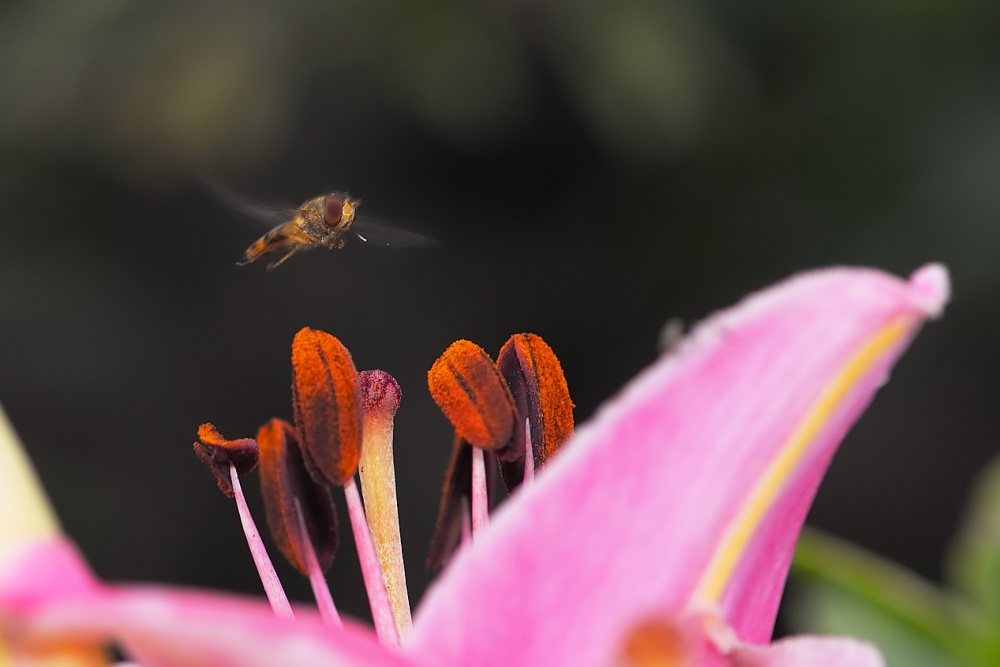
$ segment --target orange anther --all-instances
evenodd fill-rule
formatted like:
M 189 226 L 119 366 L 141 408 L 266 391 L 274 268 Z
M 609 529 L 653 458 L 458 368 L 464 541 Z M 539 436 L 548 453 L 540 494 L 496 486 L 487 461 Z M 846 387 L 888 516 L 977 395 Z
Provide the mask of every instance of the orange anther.
M 683 667 L 690 664 L 689 656 L 690 652 L 681 626 L 657 619 L 649 619 L 632 628 L 625 640 L 619 665 L 623 667 Z
M 543 465 L 563 444 L 572 435 L 574 426 L 573 405 L 562 368 L 550 346 L 539 335 L 524 333 L 512 336 L 501 349 L 496 364 L 507 382 L 519 411 L 519 422 L 514 434 L 514 449 L 521 453 L 524 434 L 523 426 L 525 418 L 530 419 L 533 454 L 536 465 Z
M 362 405 L 357 372 L 349 352 L 338 339 L 324 332 L 303 327 L 295 336 L 292 347 L 293 383 L 292 383 L 295 424 L 307 459 L 317 472 L 330 482 L 342 484 L 353 476 L 358 465 L 362 435 Z
M 496 366 L 487 353 L 478 346 L 468 340 L 459 340 L 449 346 L 428 372 L 428 383 L 432 396 L 460 436 L 474 446 L 493 450 L 507 446 L 511 440 L 516 420 L 516 411 L 511 393 Z

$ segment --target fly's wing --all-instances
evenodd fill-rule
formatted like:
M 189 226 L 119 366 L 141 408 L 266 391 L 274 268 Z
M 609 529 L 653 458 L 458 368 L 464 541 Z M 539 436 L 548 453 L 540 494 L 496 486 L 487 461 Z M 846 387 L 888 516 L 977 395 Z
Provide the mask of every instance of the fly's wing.
M 356 218 L 350 228 L 360 240 L 370 245 L 394 248 L 409 248 L 430 247 L 439 245 L 437 241 L 422 234 L 398 228 L 390 223 L 386 223 L 380 220 L 367 217 Z
M 267 226 L 275 226 L 279 224 L 288 222 L 295 215 L 296 207 L 292 206 L 264 204 L 246 196 L 236 193 L 222 185 L 212 177 L 203 172 L 197 172 L 199 180 L 212 197 L 225 206 L 243 214 Z

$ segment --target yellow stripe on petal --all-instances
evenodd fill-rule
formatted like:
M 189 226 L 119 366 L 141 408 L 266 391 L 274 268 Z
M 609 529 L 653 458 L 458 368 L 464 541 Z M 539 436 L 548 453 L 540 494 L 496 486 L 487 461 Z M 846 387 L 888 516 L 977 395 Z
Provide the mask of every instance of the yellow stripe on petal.
M 824 427 L 857 383 L 883 354 L 903 341 L 916 324 L 917 318 L 910 313 L 892 321 L 871 337 L 827 387 L 813 407 L 808 412 L 785 444 L 778 451 L 778 455 L 753 488 L 741 510 L 734 517 L 695 590 L 693 600 L 704 603 L 718 603 L 747 547 L 787 481 Z

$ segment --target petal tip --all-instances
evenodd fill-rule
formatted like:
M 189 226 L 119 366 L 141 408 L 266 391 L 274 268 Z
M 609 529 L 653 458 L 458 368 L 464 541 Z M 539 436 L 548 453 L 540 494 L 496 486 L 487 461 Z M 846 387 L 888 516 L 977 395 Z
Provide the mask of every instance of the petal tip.
M 914 304 L 926 312 L 929 317 L 936 318 L 940 316 L 950 297 L 951 288 L 949 273 L 946 267 L 939 263 L 930 263 L 916 270 L 909 278 L 909 284 Z

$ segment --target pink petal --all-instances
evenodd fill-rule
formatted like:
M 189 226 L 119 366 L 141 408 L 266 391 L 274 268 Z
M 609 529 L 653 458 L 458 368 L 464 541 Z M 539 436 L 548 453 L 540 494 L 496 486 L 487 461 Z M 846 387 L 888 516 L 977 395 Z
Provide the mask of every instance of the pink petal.
M 837 408 L 828 415 L 797 469 L 788 476 L 741 557 L 721 602 L 727 617 L 741 639 L 748 642 L 763 643 L 769 641 L 797 537 L 821 480 L 842 438 L 888 376 L 889 368 L 907 342 L 903 340 L 884 352 L 881 359 L 869 365 L 864 374 L 854 380 L 852 389 L 839 402 Z M 940 314 L 948 294 L 948 275 L 941 265 L 929 265 L 915 273 L 905 287 L 905 294 L 910 307 L 919 315 L 935 317 Z
M 655 364 L 599 411 L 535 482 L 508 502 L 470 548 L 464 549 L 424 599 L 407 645 L 408 652 L 436 665 L 598 665 L 611 663 L 618 641 L 637 620 L 656 613 L 678 616 L 692 607 L 717 605 L 743 639 L 769 632 L 791 552 L 802 519 L 829 458 L 843 434 L 869 401 L 913 332 L 928 314 L 937 314 L 946 299 L 947 277 L 940 267 L 928 267 L 909 283 L 872 270 L 836 269 L 802 275 L 756 295 L 703 323 L 680 348 Z M 753 529 L 728 568 L 717 562 L 765 475 L 777 463 L 831 388 L 843 385 L 846 389 L 814 430 L 763 506 L 789 512 L 787 516 L 765 512 L 750 524 Z M 845 370 L 872 339 L 888 330 L 902 334 L 885 345 L 845 385 Z M 722 573 L 715 585 L 709 576 Z
M 847 638 L 801 636 L 782 640 L 767 647 L 746 645 L 735 650 L 730 656 L 730 667 L 886 667 L 879 650 L 870 644 Z
M 41 603 L 48 599 L 92 596 L 99 591 L 100 586 L 84 561 L 72 544 L 61 538 L 21 543 L 7 552 L 0 575 L 0 610 L 5 614 L 12 609 L 25 609 Z
M 77 640 L 119 642 L 146 667 L 294 667 L 341 666 L 404 667 L 411 663 L 381 647 L 368 629 L 347 624 L 342 628 L 325 625 L 314 614 L 298 611 L 298 620 L 278 619 L 266 604 L 237 597 L 186 592 L 175 589 L 133 586 L 100 587 L 92 580 L 81 586 L 83 566 L 71 546 L 63 542 L 36 544 L 5 569 L 0 586 L 0 619 L 7 633 L 20 640 L 36 642 Z

